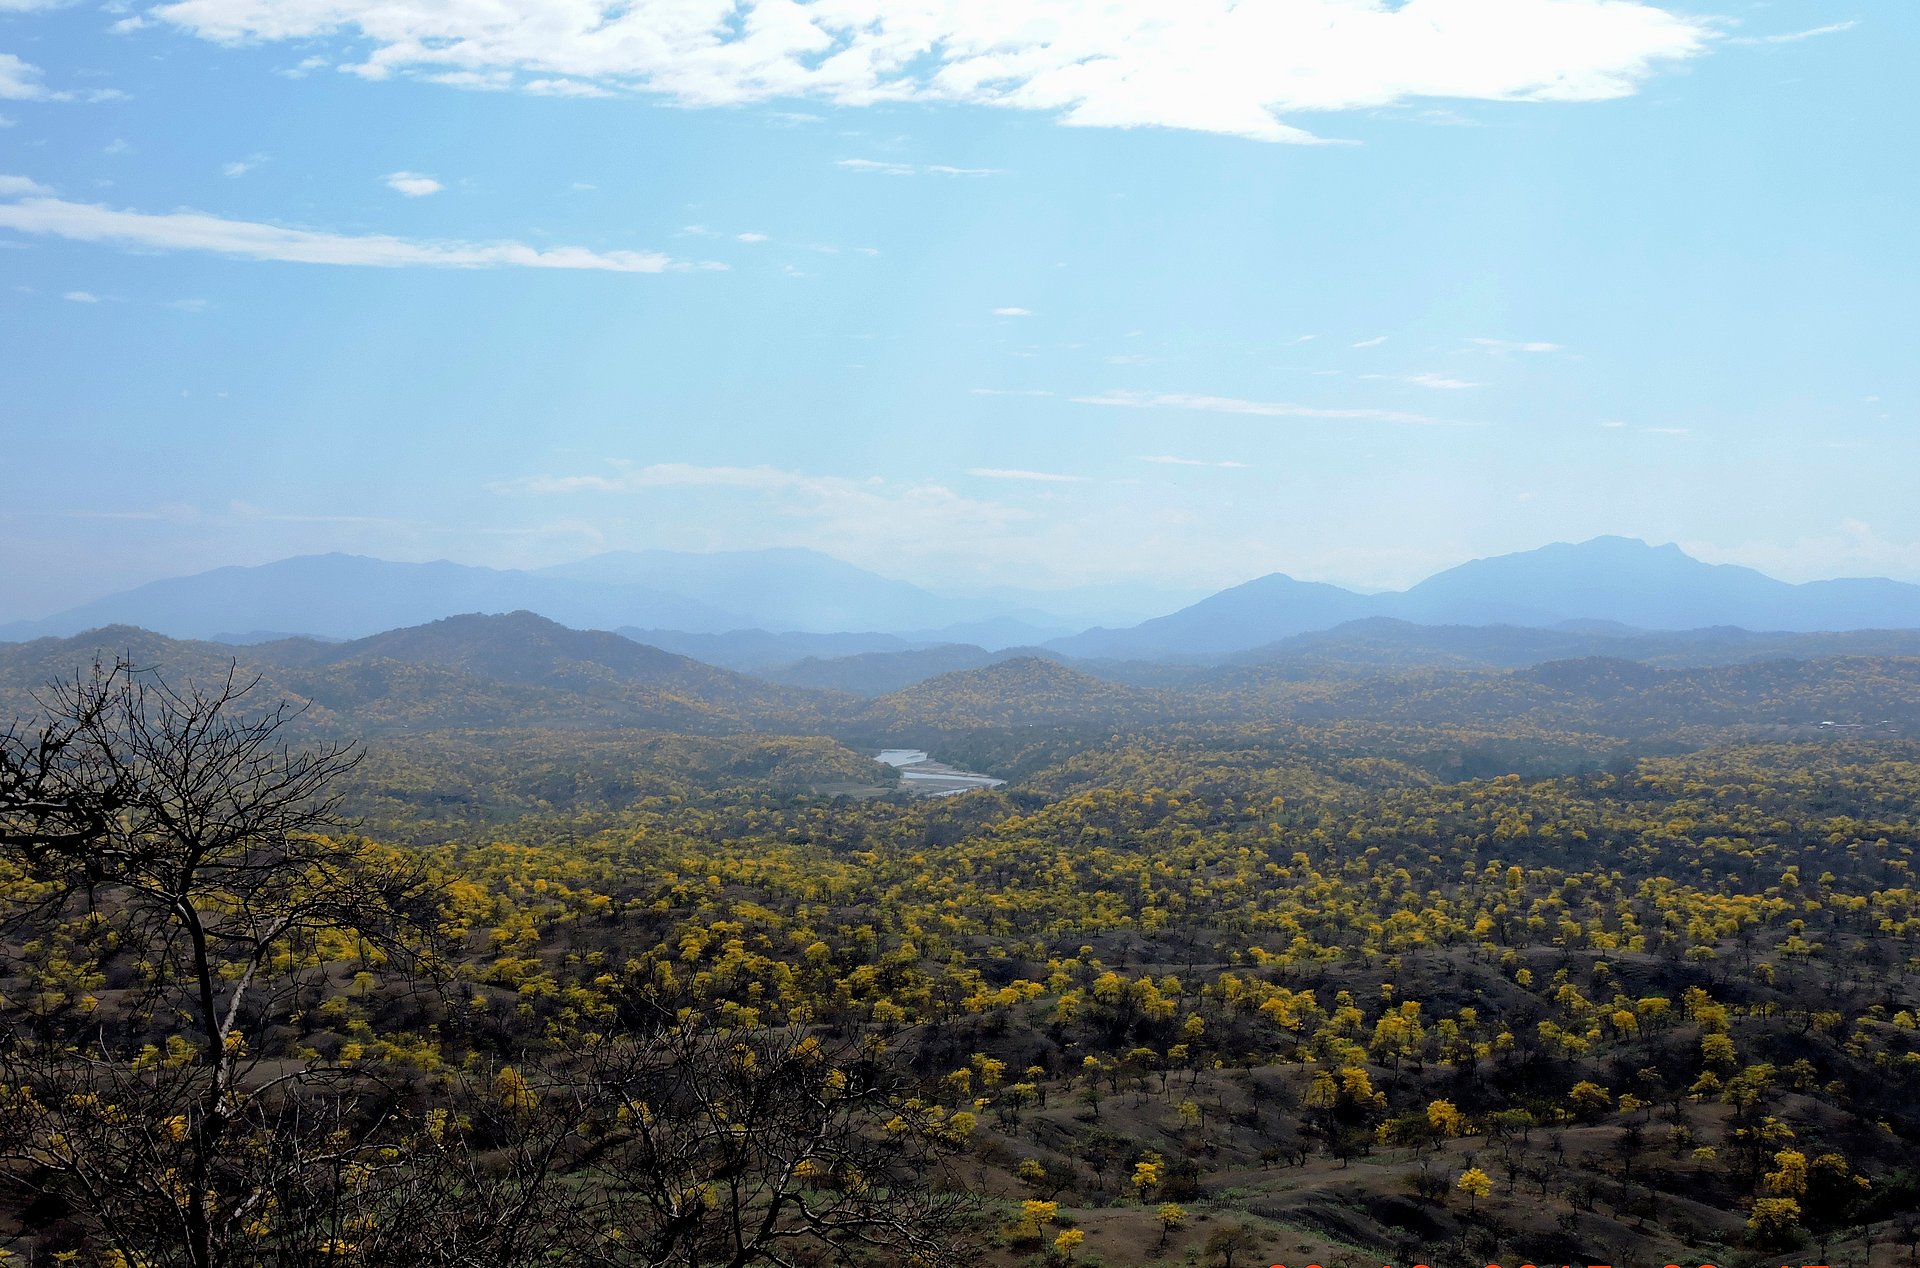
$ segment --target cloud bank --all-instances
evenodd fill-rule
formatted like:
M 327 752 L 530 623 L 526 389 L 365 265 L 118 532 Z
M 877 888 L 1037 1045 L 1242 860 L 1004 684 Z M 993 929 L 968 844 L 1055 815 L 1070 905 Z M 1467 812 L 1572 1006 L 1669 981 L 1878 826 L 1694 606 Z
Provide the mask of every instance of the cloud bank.
M 1388 106 L 1415 100 L 1592 101 L 1629 95 L 1661 65 L 1702 54 L 1715 35 L 1707 23 L 1644 0 L 970 0 L 470 0 L 176 0 L 154 6 L 145 15 L 219 42 L 334 40 L 353 71 L 368 77 L 411 74 L 468 87 L 577 92 L 633 90 L 700 107 L 807 97 L 852 106 L 902 100 L 958 102 L 1046 113 L 1074 126 L 1161 126 L 1296 143 L 1317 139 L 1285 117 L 1304 113 Z

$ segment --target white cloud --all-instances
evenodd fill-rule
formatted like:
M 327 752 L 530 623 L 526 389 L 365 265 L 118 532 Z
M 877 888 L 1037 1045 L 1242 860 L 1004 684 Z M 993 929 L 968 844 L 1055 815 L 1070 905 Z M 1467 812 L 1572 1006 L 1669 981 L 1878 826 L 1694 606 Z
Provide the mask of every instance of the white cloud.
M 267 156 L 262 154 L 253 154 L 242 160 L 237 160 L 224 164 L 221 170 L 223 175 L 229 178 L 240 178 L 267 160 Z
M 403 239 L 386 235 L 347 235 L 229 219 L 193 211 L 152 214 L 31 196 L 21 201 L 0 202 L 0 228 L 25 233 L 154 249 L 200 251 L 248 259 L 351 266 L 480 268 L 513 267 L 653 273 L 689 266 L 656 252 L 619 250 L 602 252 L 571 246 L 539 248 L 516 242 L 470 243 Z
M 856 170 L 875 172 L 891 175 L 910 175 L 915 173 L 916 168 L 910 164 L 855 158 L 837 160 L 835 166 Z
M 1025 317 L 1033 315 L 1032 310 L 1015 306 L 999 307 L 992 310 L 993 315 L 1003 317 Z
M 0 53 L 0 99 L 23 100 L 37 100 L 47 98 L 50 94 L 41 81 L 42 73 L 38 67 L 26 62 L 12 54 Z
M 857 158 L 835 160 L 835 165 L 847 169 L 895 176 L 934 175 L 965 177 L 974 177 L 1006 174 L 1006 169 L 994 168 L 970 168 L 941 164 L 918 165 L 910 163 Z
M 1491 338 L 1471 338 L 1468 342 L 1496 354 L 1505 354 L 1519 352 L 1538 354 L 1550 353 L 1562 350 L 1562 346 L 1555 343 L 1540 341 L 1515 341 Z
M 736 240 L 744 243 L 755 244 L 769 241 L 769 235 L 758 232 L 744 232 L 736 235 Z
M 1206 395 L 1111 391 L 1100 395 L 1071 398 L 1078 403 L 1101 406 L 1143 409 L 1171 409 L 1262 417 L 1312 418 L 1345 421 L 1368 421 L 1445 426 L 1464 425 L 1415 413 L 1369 408 L 1320 407 L 1280 402 L 1268 402 Z
M 1156 464 L 1189 467 L 1233 469 L 1248 469 L 1248 464 L 1235 461 L 1211 461 L 1187 458 L 1170 455 L 1147 455 L 1139 457 L 1140 461 Z
M 97 296 L 89 292 L 81 290 L 65 292 L 63 298 L 69 301 L 86 304 L 96 304 L 100 302 Z
M 1085 476 L 1053 473 L 1021 469 L 981 468 L 969 468 L 967 474 L 980 478 L 1047 483 L 1086 483 L 1090 478 Z
M 1388 336 L 1382 335 L 1359 341 L 1349 346 L 1354 349 L 1366 349 L 1380 346 L 1388 341 Z
M 563 78 L 543 78 L 531 80 L 522 85 L 526 91 L 542 95 L 567 97 L 598 98 L 611 97 L 614 93 L 597 85 L 579 80 Z
M 1731 42 L 1743 45 L 1776 45 L 1793 43 L 1827 35 L 1840 33 L 1853 29 L 1859 25 L 1854 19 L 1794 32 L 1752 37 L 1736 37 Z
M 534 477 L 493 485 L 494 492 L 519 495 L 650 494 L 643 504 L 653 507 L 673 489 L 702 497 L 697 505 L 710 512 L 717 503 L 742 506 L 741 516 L 714 518 L 715 523 L 750 522 L 760 543 L 884 543 L 889 551 L 950 552 L 1004 540 L 1009 530 L 1034 518 L 1033 511 L 961 496 L 940 484 L 818 475 L 766 466 L 706 466 L 683 463 L 635 464 L 613 460 L 605 473 Z M 683 512 L 677 507 L 670 514 L 678 522 Z
M 0 174 L 0 197 L 18 197 L 51 193 L 46 187 L 31 179 L 23 176 Z
M 571 83 L 644 92 L 696 106 L 811 98 L 852 106 L 899 100 L 952 101 L 1044 112 L 1071 126 L 1166 126 L 1277 141 L 1314 140 L 1284 116 L 1436 100 L 1593 101 L 1629 95 L 1662 64 L 1701 55 L 1714 37 L 1711 25 L 1647 0 L 1302 0 L 1253 4 L 1224 0 L 1038 0 L 949 4 L 926 0 L 452 0 L 404 6 L 383 0 L 172 0 L 150 14 L 209 39 L 225 42 L 330 39 L 368 52 L 352 70 L 374 79 L 405 72 L 475 87 Z
M 380 178 L 389 188 L 410 198 L 425 197 L 444 190 L 444 185 L 432 176 L 406 171 L 397 171 Z
M 75 102 L 100 102 L 124 99 L 125 94 L 115 89 L 93 89 L 82 92 L 51 90 L 43 83 L 43 73 L 39 67 L 9 53 L 0 53 L 0 100 Z M 0 13 L 6 9 L 4 0 L 0 0 Z
M 1419 373 L 1410 375 L 1367 374 L 1358 376 L 1361 380 L 1401 382 L 1437 390 L 1460 390 L 1476 388 L 1481 384 L 1431 373 Z
M 283 68 L 275 72 L 285 78 L 298 79 L 305 78 L 315 70 L 324 69 L 330 64 L 327 58 L 315 55 L 305 58 L 291 68 Z

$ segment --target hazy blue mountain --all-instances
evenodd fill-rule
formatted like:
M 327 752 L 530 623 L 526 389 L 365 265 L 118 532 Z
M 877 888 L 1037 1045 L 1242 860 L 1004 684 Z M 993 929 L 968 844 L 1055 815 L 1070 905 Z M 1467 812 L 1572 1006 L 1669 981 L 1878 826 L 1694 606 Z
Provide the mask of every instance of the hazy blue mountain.
M 1881 579 L 1851 579 L 1792 585 L 1743 566 L 1707 564 L 1689 557 L 1675 545 L 1654 546 L 1622 537 L 1602 537 L 1578 544 L 1559 543 L 1530 551 L 1473 561 L 1442 572 L 1398 595 L 1382 596 L 1381 612 L 1424 623 L 1549 625 L 1570 620 L 1604 620 L 1646 629 L 1673 630 L 1735 625 L 1750 630 L 1807 631 L 1920 626 L 1920 587 Z
M 1151 658 L 1169 655 L 1223 653 L 1256 646 L 1298 633 L 1326 628 L 1376 613 L 1377 597 L 1360 595 L 1329 584 L 1299 581 L 1276 572 L 1221 592 L 1174 613 L 1122 630 L 1097 629 L 1046 643 L 1046 647 L 1073 657 Z
M 112 624 L 135 625 L 175 637 L 203 639 L 226 630 L 282 630 L 320 637 L 355 638 L 463 613 L 531 610 L 572 627 L 609 629 L 626 624 L 697 630 L 721 630 L 754 625 L 750 617 L 694 599 L 634 585 L 618 585 L 439 562 L 397 563 L 343 554 L 295 557 L 255 567 L 227 567 L 187 577 L 158 581 L 39 620 L 0 627 L 0 638 L 14 640 L 65 635 Z
M 1132 627 L 1067 634 L 1058 619 L 1032 610 L 991 610 L 991 600 L 947 598 L 810 551 L 780 550 L 718 553 L 617 552 L 538 573 L 449 564 L 403 564 L 345 555 L 310 556 L 156 582 L 40 620 L 0 626 L 0 642 L 61 635 L 112 624 L 137 625 L 175 637 L 211 638 L 229 631 L 289 631 L 325 638 L 355 638 L 464 613 L 534 612 L 573 628 L 636 631 L 644 639 L 721 665 L 755 667 L 959 642 L 994 650 L 1037 644 L 1079 660 L 1210 659 L 1376 616 L 1431 626 L 1511 626 L 1591 639 L 1720 627 L 1786 633 L 1920 628 L 1920 586 L 1877 578 L 1789 584 L 1744 567 L 1704 564 L 1674 547 L 1605 537 L 1479 560 L 1444 571 L 1403 592 L 1364 594 L 1272 573 Z M 1568 655 L 1617 654 L 1619 648 L 1577 641 L 1562 648 Z M 1500 652 L 1490 663 L 1507 664 L 1529 652 Z M 271 634 L 224 634 L 250 644 Z
M 1044 590 L 1012 585 L 956 585 L 955 595 L 988 601 L 1011 610 L 1025 608 L 1053 614 L 1068 627 L 1067 633 L 1096 626 L 1127 627 L 1207 598 L 1209 587 L 1181 584 L 1158 584 L 1147 580 L 1076 585 Z
M 872 653 L 900 652 L 926 645 L 922 642 L 887 633 L 814 633 L 795 631 L 776 633 L 758 629 L 733 630 L 722 633 L 701 633 L 627 626 L 614 631 L 624 637 L 718 666 L 750 672 L 790 664 L 808 658 L 830 659 Z
M 1053 621 L 1036 625 L 1033 620 L 1008 616 L 976 621 L 961 622 L 934 629 L 904 631 L 902 636 L 922 645 L 969 643 L 994 651 L 1037 645 L 1046 640 L 1065 636 L 1074 632 L 1078 627 Z
M 540 570 L 538 575 L 605 584 L 640 585 L 724 608 L 750 610 L 761 628 L 822 633 L 865 630 L 911 631 L 1006 617 L 1042 623 L 1049 635 L 1075 626 L 1051 617 L 994 600 L 950 598 L 861 568 L 813 550 L 786 548 L 728 552 L 618 551 Z
M 1689 557 L 1675 545 L 1654 546 L 1632 539 L 1604 537 L 1577 544 L 1563 543 L 1463 564 L 1435 575 L 1406 591 L 1367 595 L 1275 574 L 1233 588 L 1169 615 L 1123 630 L 1094 630 L 1045 644 L 1074 657 L 1143 658 L 1224 654 L 1254 648 L 1367 617 L 1390 617 L 1427 626 L 1516 626 L 1590 638 L 1620 637 L 1623 630 L 1681 631 L 1732 626 L 1749 631 L 1797 632 L 1920 629 L 1920 586 L 1881 579 L 1853 579 L 1790 584 L 1744 567 L 1708 564 Z M 1617 654 L 1618 649 L 1535 638 L 1540 648 L 1563 647 L 1552 655 Z M 1490 663 L 1514 663 L 1504 653 Z

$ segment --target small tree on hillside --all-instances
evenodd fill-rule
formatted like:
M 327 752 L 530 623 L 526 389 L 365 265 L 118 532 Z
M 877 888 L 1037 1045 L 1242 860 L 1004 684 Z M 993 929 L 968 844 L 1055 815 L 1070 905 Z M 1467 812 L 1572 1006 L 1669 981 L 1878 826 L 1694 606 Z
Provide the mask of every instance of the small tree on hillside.
M 355 1101 L 333 1070 L 272 1051 L 269 1029 L 286 1027 L 333 960 L 402 954 L 411 933 L 431 933 L 439 917 L 438 889 L 419 868 L 362 843 L 320 835 L 339 820 L 336 781 L 359 760 L 352 746 L 291 747 L 287 728 L 300 711 L 286 701 L 248 713 L 254 682 L 232 671 L 209 686 L 176 687 L 123 661 L 86 672 L 38 696 L 41 715 L 0 734 L 0 940 L 6 976 L 24 984 L 25 1008 L 8 1010 L 0 1056 L 0 1157 L 15 1161 L 0 1176 L 65 1212 L 93 1243 L 134 1262 L 207 1268 L 236 1261 L 262 1230 L 299 1217 L 288 1206 L 288 1180 L 301 1169 L 346 1167 L 356 1154 Z

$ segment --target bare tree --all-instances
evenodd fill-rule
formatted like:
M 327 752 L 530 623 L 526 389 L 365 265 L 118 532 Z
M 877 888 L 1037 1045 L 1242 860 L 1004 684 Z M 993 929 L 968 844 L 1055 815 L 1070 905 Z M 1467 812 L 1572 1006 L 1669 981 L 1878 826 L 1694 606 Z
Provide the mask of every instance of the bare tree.
M 591 1149 L 605 1194 L 593 1222 L 626 1230 L 634 1246 L 591 1257 L 613 1268 L 632 1265 L 734 1268 L 856 1262 L 869 1255 L 929 1265 L 955 1261 L 951 1239 L 972 1208 L 944 1166 L 964 1144 L 969 1127 L 915 1097 L 909 1080 L 877 1034 L 831 1047 L 803 1031 L 728 1031 L 677 1018 L 653 1034 L 591 1055 L 600 1137 Z
M 9 1012 L 0 1040 L 0 1155 L 15 1160 L 4 1177 L 63 1207 L 94 1239 L 132 1259 L 205 1268 L 236 1261 L 259 1229 L 287 1216 L 280 1203 L 289 1168 L 340 1165 L 364 1133 L 341 1133 L 355 1100 L 335 1069 L 270 1050 L 265 1031 L 293 1020 L 304 992 L 322 983 L 345 938 L 362 959 L 399 955 L 438 925 L 438 889 L 419 866 L 362 841 L 322 835 L 339 822 L 336 781 L 359 761 L 351 745 L 291 746 L 288 727 L 300 711 L 286 701 L 249 714 L 254 681 L 231 670 L 213 685 L 176 687 L 123 661 L 95 667 L 37 697 L 43 716 L 0 735 L 0 880 L 9 889 L 0 935 L 8 980 L 29 1006 Z
M 949 1161 L 965 1147 L 967 1125 L 916 1099 L 902 1064 L 876 1039 L 829 1045 L 802 1031 L 716 1029 L 690 1015 L 668 1017 L 648 1032 L 590 1039 L 523 1076 L 509 1067 L 467 1082 L 428 1114 L 385 1174 L 363 1176 L 353 1193 L 338 1193 L 340 1234 L 363 1264 L 520 1268 L 563 1261 L 594 1268 L 733 1268 L 894 1263 L 937 1267 L 971 1262 L 957 1243 L 976 1206 L 947 1172 Z

